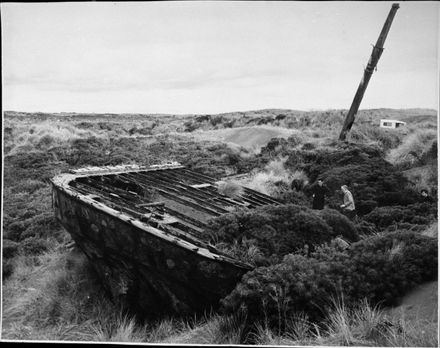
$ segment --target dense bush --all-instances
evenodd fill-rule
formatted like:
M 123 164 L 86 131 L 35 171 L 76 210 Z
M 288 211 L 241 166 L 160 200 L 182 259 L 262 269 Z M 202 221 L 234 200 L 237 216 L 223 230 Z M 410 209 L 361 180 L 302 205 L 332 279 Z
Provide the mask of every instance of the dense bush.
M 286 139 L 282 138 L 272 138 L 265 146 L 261 148 L 261 153 L 264 154 L 272 155 L 279 149 L 284 146 L 285 147 L 286 146 L 288 142 Z M 292 137 L 292 140 L 296 138 Z
M 281 193 L 281 194 L 277 196 L 277 199 L 281 202 L 285 204 L 294 204 L 299 205 L 306 206 L 309 204 L 309 200 L 306 196 L 302 191 L 298 191 L 294 189 L 293 190 L 289 190 Z
M 368 214 L 370 212 L 375 208 L 376 208 L 378 204 L 379 203 L 372 199 L 367 199 L 369 200 L 357 200 L 356 203 L 356 208 L 357 214 L 362 215 Z
M 329 134 L 321 127 L 342 123 L 343 114 L 311 115 L 304 113 L 296 115 L 286 110 L 286 115 L 275 117 L 264 112 L 253 115 L 205 115 L 183 125 L 187 118 L 180 122 L 180 132 L 196 126 L 202 129 L 273 123 L 293 128 L 311 126 L 320 127 L 297 132 L 287 139 L 272 139 L 259 154 L 217 143 L 189 141 L 187 136 L 170 135 L 168 122 L 172 117 L 161 116 L 159 121 L 142 116 L 136 123 L 126 122 L 123 127 L 115 123 L 98 122 L 94 115 L 84 119 L 91 122 L 78 123 L 79 118 L 73 118 L 74 124 L 54 134 L 56 127 L 40 132 L 47 124 L 36 128 L 34 114 L 29 120 L 29 126 L 5 128 L 6 153 L 11 150 L 5 161 L 4 177 L 6 190 L 4 207 L 3 277 L 12 274 L 15 255 L 35 256 L 46 251 L 52 246 L 45 238 L 61 233 L 50 207 L 50 188 L 45 180 L 72 167 L 128 163 L 151 164 L 166 160 L 176 160 L 193 169 L 215 177 L 261 169 L 277 155 L 288 156 L 289 188 L 280 190 L 280 199 L 291 204 L 285 207 L 265 207 L 253 212 L 241 212 L 223 217 L 211 226 L 212 240 L 234 251 L 237 257 L 260 267 L 249 273 L 225 301 L 225 308 L 233 309 L 246 304 L 255 320 L 263 319 L 266 313 L 274 326 L 295 311 L 304 310 L 313 318 L 320 317 L 331 296 L 343 292 L 348 302 L 362 297 L 389 304 L 416 284 L 435 277 L 437 264 L 435 241 L 419 235 L 422 228 L 436 217 L 436 205 L 415 204 L 419 189 L 426 186 L 434 197 L 437 183 L 437 143 L 433 132 L 427 142 L 418 140 L 420 151 L 408 152 L 401 146 L 394 153 L 399 169 L 385 162 L 383 150 L 395 147 L 400 139 L 377 128 L 368 127 L 363 134 L 358 133 L 359 141 L 374 140 L 381 146 L 371 146 L 322 142 Z M 332 191 L 327 203 L 334 208 L 341 203 L 342 197 L 338 191 L 341 184 L 348 184 L 354 196 L 359 219 L 354 224 L 336 211 L 326 210 L 318 212 L 305 208 L 311 203 L 304 190 L 305 180 L 300 180 L 290 189 L 294 171 L 302 172 L 312 184 L 320 175 Z M 403 189 L 409 184 L 399 171 L 412 163 L 432 165 L 432 180 L 423 183 L 417 191 Z M 359 237 L 366 238 L 343 251 L 334 246 L 318 246 L 341 234 L 345 239 L 356 241 Z M 154 137 L 136 137 L 136 134 L 148 135 L 154 133 Z M 126 133 L 120 138 L 112 135 Z
M 234 174 L 247 173 L 257 167 L 261 166 L 261 159 L 253 155 L 249 154 L 246 150 L 242 149 L 241 150 L 233 149 L 225 144 L 209 144 L 196 145 L 195 143 L 186 145 L 186 149 L 181 148 L 181 154 L 178 160 L 189 168 L 191 169 L 213 177 L 221 177 L 231 173 Z
M 10 240 L 15 241 L 19 241 L 23 232 L 27 227 L 26 223 L 22 221 L 14 221 L 6 227 L 4 229 L 4 237 Z
M 46 240 L 37 238 L 35 237 L 31 237 L 22 241 L 19 246 L 19 251 L 24 255 L 38 255 L 43 253 L 48 250 L 48 244 Z
M 438 247 L 435 239 L 421 235 L 415 232 L 401 232 L 397 232 L 384 234 L 380 236 L 373 236 L 358 243 L 353 244 L 347 253 L 348 257 L 344 263 L 346 275 L 343 283 L 348 297 L 353 300 L 366 298 L 375 303 L 381 302 L 385 305 L 396 304 L 400 297 L 416 285 L 423 282 L 436 279 L 437 275 L 437 259 Z
M 246 308 L 250 322 L 255 322 L 267 317 L 269 327 L 279 327 L 295 312 L 305 311 L 312 319 L 319 318 L 322 313 L 320 308 L 329 297 L 332 287 L 331 279 L 325 277 L 322 269 L 323 265 L 318 260 L 301 255 L 287 255 L 281 263 L 266 267 L 259 267 L 244 275 L 241 281 L 231 293 L 221 302 L 226 312 L 233 312 L 241 308 Z
M 146 127 L 140 127 L 140 128 L 136 126 L 130 129 L 129 129 L 128 133 L 131 135 L 135 134 L 148 135 L 152 135 L 152 128 Z
M 37 151 L 22 153 L 9 157 L 7 163 L 11 165 L 15 166 L 21 169 L 32 169 L 36 168 L 45 167 L 47 163 L 53 161 L 53 156 L 49 153 Z
M 353 222 L 349 220 L 346 216 L 335 210 L 331 209 L 324 209 L 322 210 L 318 210 L 317 213 L 331 228 L 333 237 L 341 236 L 350 241 L 357 241 L 359 238 L 358 232 Z
M 71 143 L 69 154 L 68 158 L 63 158 L 68 164 L 73 165 L 79 166 L 90 165 L 102 165 L 103 151 L 106 147 L 106 142 L 104 139 L 100 139 L 96 137 L 90 137 L 83 139 L 74 139 Z
M 52 145 L 55 141 L 54 137 L 53 137 L 49 134 L 43 135 L 36 145 L 36 148 L 39 149 L 46 149 Z
M 224 242 L 232 244 L 235 240 L 240 241 L 244 238 L 255 240 L 256 246 L 268 257 L 274 254 L 279 260 L 284 255 L 304 247 L 306 244 L 313 249 L 316 246 L 329 241 L 332 235 L 332 230 L 326 222 L 310 209 L 292 204 L 287 205 L 273 206 L 266 206 L 250 211 L 241 211 L 224 215 L 212 220 L 210 227 L 208 232 L 213 243 Z
M 76 127 L 80 129 L 89 129 L 94 128 L 94 124 L 90 122 L 82 122 L 75 124 Z
M 360 219 L 356 222 L 355 227 L 360 236 L 367 236 L 369 235 L 378 233 L 378 230 L 376 226 L 372 223 L 366 221 L 362 219 Z
M 402 205 L 402 206 L 416 203 L 419 199 L 419 194 L 415 191 L 411 189 L 403 189 L 398 192 L 385 192 L 377 197 L 377 202 L 379 206 L 383 206 Z
M 13 222 L 5 227 L 5 237 L 9 239 L 17 242 L 21 240 L 25 239 L 29 237 L 46 237 L 52 232 L 60 226 L 59 223 L 51 211 L 45 213 L 39 214 L 31 210 L 29 212 L 30 217 L 26 215 L 21 215 L 19 220 Z
M 11 276 L 14 270 L 13 262 L 10 260 L 4 260 L 4 262 L 2 262 L 2 279 L 4 280 Z
M 243 239 L 254 241 L 252 245 L 262 252 L 265 257 L 271 258 L 271 262 L 282 259 L 284 255 L 298 250 L 306 246 L 311 250 L 339 235 L 349 241 L 356 241 L 359 237 L 355 227 L 351 221 L 337 211 L 327 209 L 322 211 L 316 211 L 302 206 L 290 204 L 275 206 L 268 206 L 249 211 L 241 211 L 224 215 L 212 220 L 208 232 L 213 243 L 226 243 L 231 245 L 235 243 L 241 243 Z
M 47 183 L 42 182 L 44 181 L 38 180 L 29 179 L 24 181 L 23 181 L 16 189 L 20 191 L 21 192 L 26 192 L 31 194 L 40 189 L 47 186 Z
M 435 279 L 437 275 L 437 243 L 435 239 L 412 232 L 396 232 L 383 235 L 377 235 L 353 244 L 343 252 L 336 247 L 325 246 L 319 248 L 308 257 L 301 254 L 286 255 L 281 263 L 266 267 L 259 267 L 247 273 L 233 291 L 222 302 L 225 311 L 235 311 L 240 308 L 246 308 L 251 321 L 267 318 L 270 325 L 276 327 L 295 312 L 304 311 L 314 320 L 319 320 L 333 298 L 343 296 L 347 305 L 365 298 L 373 304 L 381 303 L 386 305 L 393 304 L 409 290 L 419 283 Z
M 3 257 L 4 259 L 8 259 L 14 257 L 18 252 L 19 243 L 13 241 L 8 239 L 3 239 L 2 241 Z
M 437 208 L 435 204 L 423 203 L 417 203 L 405 206 L 390 206 L 378 207 L 364 217 L 366 221 L 374 224 L 378 228 L 383 228 L 399 222 L 405 222 L 413 224 L 428 224 L 437 217 Z
M 353 195 L 357 209 L 357 213 L 361 216 L 367 214 L 377 206 L 386 205 L 405 205 L 415 203 L 420 195 L 416 190 L 406 188 L 410 182 L 403 176 L 401 172 L 383 159 L 383 151 L 375 146 L 337 144 L 324 148 L 312 150 L 301 150 L 295 149 L 290 152 L 286 166 L 296 170 L 303 170 L 310 179 L 310 184 L 314 183 L 319 175 L 331 192 L 328 198 L 329 207 L 337 207 L 343 198 L 339 187 L 344 184 L 348 186 Z

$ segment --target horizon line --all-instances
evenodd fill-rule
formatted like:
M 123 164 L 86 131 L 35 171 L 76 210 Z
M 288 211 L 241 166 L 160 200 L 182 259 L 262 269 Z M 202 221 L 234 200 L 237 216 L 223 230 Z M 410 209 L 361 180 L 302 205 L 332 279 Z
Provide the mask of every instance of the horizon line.
M 102 115 L 106 114 L 117 115 L 170 115 L 177 116 L 200 115 L 215 115 L 235 113 L 243 113 L 265 111 L 275 110 L 284 111 L 308 112 L 343 111 L 348 111 L 348 108 L 323 108 L 297 109 L 275 108 L 265 108 L 261 109 L 241 110 L 223 112 L 205 113 L 177 113 L 155 112 L 95 112 L 83 111 L 85 112 L 77 111 L 58 111 L 54 112 L 50 111 L 32 111 L 4 110 L 2 114 L 11 113 L 42 114 L 85 114 Z M 381 107 L 374 108 L 359 109 L 358 112 L 372 110 L 428 110 L 438 113 L 438 110 L 430 107 L 413 107 L 403 108 Z

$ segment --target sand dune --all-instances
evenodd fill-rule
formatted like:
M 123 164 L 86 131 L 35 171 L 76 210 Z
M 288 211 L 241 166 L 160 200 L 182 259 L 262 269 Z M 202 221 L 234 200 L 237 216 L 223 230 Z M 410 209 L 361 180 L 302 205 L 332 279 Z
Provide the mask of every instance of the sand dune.
M 273 138 L 286 138 L 299 132 L 297 130 L 270 126 L 254 126 L 252 127 L 243 127 L 213 130 L 192 133 L 194 137 L 200 140 L 215 140 L 223 142 L 230 143 L 249 148 L 259 149 L 264 146 Z

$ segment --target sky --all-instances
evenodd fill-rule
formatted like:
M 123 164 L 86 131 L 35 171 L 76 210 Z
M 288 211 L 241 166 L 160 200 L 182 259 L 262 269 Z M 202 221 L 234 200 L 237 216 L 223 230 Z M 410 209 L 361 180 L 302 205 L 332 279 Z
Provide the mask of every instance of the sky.
M 277 108 L 303 110 L 349 108 L 371 53 L 393 2 L 382 2 L 210 1 L 153 2 L 1 3 L 2 47 L 2 94 L 3 110 L 35 112 L 158 113 L 197 114 Z M 385 50 L 371 79 L 360 108 L 438 108 L 439 55 L 439 22 L 440 6 L 438 2 L 406 2 L 401 2 L 384 46 Z

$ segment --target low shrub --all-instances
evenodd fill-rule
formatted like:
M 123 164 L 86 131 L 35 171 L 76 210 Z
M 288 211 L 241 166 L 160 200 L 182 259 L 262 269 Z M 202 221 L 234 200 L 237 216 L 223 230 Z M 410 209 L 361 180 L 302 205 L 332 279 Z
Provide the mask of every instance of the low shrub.
M 4 227 L 4 238 L 6 238 L 13 241 L 19 241 L 21 237 L 22 232 L 23 233 L 27 226 L 25 222 L 21 221 L 15 221 L 10 224 L 9 225 Z
M 199 128 L 200 126 L 200 124 L 192 121 L 188 121 L 184 123 L 184 132 L 191 132 Z
M 325 184 L 330 190 L 328 201 L 330 207 L 336 207 L 340 204 L 342 197 L 340 190 L 341 185 L 347 185 L 353 195 L 359 216 L 367 214 L 377 205 L 405 205 L 415 203 L 418 197 L 418 191 L 411 189 L 405 189 L 410 183 L 399 170 L 383 159 L 383 152 L 380 147 L 357 144 L 335 144 L 330 146 L 311 150 L 292 149 L 286 162 L 286 167 L 296 170 L 303 170 L 312 184 L 319 177 L 323 178 Z
M 279 264 L 257 268 L 244 275 L 241 281 L 229 295 L 222 300 L 223 309 L 227 312 L 233 312 L 241 308 L 247 309 L 250 322 L 266 318 L 270 327 L 282 328 L 283 323 L 296 312 L 303 311 L 314 321 L 322 319 L 332 299 L 343 297 L 348 305 L 356 303 L 364 298 L 371 303 L 388 305 L 395 304 L 400 297 L 420 283 L 436 279 L 437 273 L 437 257 L 438 247 L 435 239 L 413 232 L 395 232 L 370 237 L 351 245 L 348 249 L 342 250 L 334 246 L 323 246 L 318 248 L 308 256 L 302 254 L 288 254 Z
M 335 210 L 327 209 L 320 211 L 310 209 L 303 206 L 291 204 L 262 207 L 251 211 L 243 210 L 221 216 L 212 220 L 208 232 L 211 241 L 215 244 L 221 243 L 222 249 L 237 250 L 232 245 L 241 245 L 246 249 L 255 248 L 271 263 L 281 260 L 283 256 L 301 249 L 306 246 L 311 250 L 318 246 L 328 242 L 336 236 L 341 236 L 348 241 L 353 242 L 359 240 L 359 235 L 354 224 L 346 217 Z M 231 255 L 246 261 L 243 257 L 248 251 L 234 251 Z M 243 243 L 246 239 L 249 243 Z M 230 245 L 229 249 L 224 245 Z
M 304 150 L 308 151 L 309 150 L 314 150 L 316 147 L 317 146 L 313 143 L 308 142 L 303 144 L 301 149 Z
M 434 204 L 424 203 L 418 203 L 405 206 L 385 206 L 376 208 L 368 214 L 363 217 L 368 222 L 373 223 L 378 228 L 384 228 L 399 222 L 405 222 L 413 224 L 427 224 L 431 221 L 434 220 L 437 215 L 437 208 Z
M 273 155 L 277 154 L 277 152 L 288 144 L 288 140 L 287 140 L 283 138 L 272 138 L 265 146 L 261 148 L 261 152 L 262 154 Z M 296 138 L 292 138 L 292 140 L 294 139 Z
M 52 233 L 60 226 L 59 223 L 51 212 L 39 214 L 34 211 L 30 213 L 30 217 L 24 215 L 20 216 L 20 220 L 15 221 L 5 227 L 5 237 L 9 239 L 14 241 L 18 241 L 23 240 L 30 237 L 39 237 L 37 238 L 46 237 Z
M 317 213 L 331 228 L 333 237 L 340 236 L 344 237 L 344 238 L 351 242 L 359 240 L 359 236 L 355 226 L 352 221 L 351 221 L 344 215 L 337 211 L 333 209 L 324 209 L 322 210 L 318 210 Z
M 19 243 L 16 242 L 8 239 L 4 239 L 2 240 L 3 258 L 5 259 L 9 259 L 14 257 L 18 252 Z
M 266 267 L 260 267 L 253 270 L 244 275 L 241 281 L 231 293 L 222 300 L 223 309 L 228 313 L 236 311 L 240 308 L 246 308 L 250 322 L 255 322 L 265 318 L 269 327 L 281 327 L 293 313 L 303 311 L 307 313 L 310 318 L 318 319 L 322 316 L 321 308 L 324 304 L 333 286 L 329 278 L 324 276 L 321 264 L 318 260 L 301 255 L 292 255 L 285 256 L 282 263 Z
M 309 180 L 304 172 L 305 171 L 301 171 L 295 170 L 291 175 L 292 182 L 291 183 L 291 188 L 297 191 L 301 191 L 309 184 Z
M 360 236 L 367 236 L 378 233 L 378 230 L 376 226 L 372 223 L 366 221 L 362 219 L 359 219 L 355 225 L 355 227 Z
M 16 188 L 22 192 L 26 192 L 31 194 L 40 189 L 47 186 L 48 185 L 40 180 L 28 179 L 29 180 L 22 181 L 18 187 Z
M 426 281 L 434 280 L 437 276 L 437 258 L 438 248 L 436 239 L 427 237 L 415 232 L 398 232 L 374 236 L 352 245 L 348 251 L 347 258 L 344 263 L 346 268 L 346 276 L 344 280 L 344 288 L 349 298 L 353 300 L 366 298 L 374 303 L 380 302 L 384 305 L 393 305 L 397 303 L 400 297 L 416 285 Z
M 79 128 L 80 129 L 90 129 L 94 128 L 94 123 L 88 122 L 81 122 L 76 124 L 75 123 L 75 127 Z
M 244 238 L 251 240 L 255 240 L 255 244 L 262 253 L 267 257 L 273 256 L 279 260 L 285 255 L 294 251 L 302 248 L 307 244 L 311 249 L 330 240 L 332 236 L 332 230 L 328 224 L 320 216 L 310 209 L 296 205 L 290 204 L 285 205 L 271 206 L 265 206 L 251 211 L 243 210 L 233 213 L 222 215 L 212 220 L 208 232 L 210 238 L 213 243 L 217 243 L 222 242 L 231 244 L 235 241 L 240 241 Z
M 7 259 L 2 262 L 2 280 L 5 280 L 11 276 L 14 271 L 14 267 L 13 263 L 11 259 Z
M 20 242 L 19 249 L 20 253 L 24 255 L 39 255 L 45 252 L 49 249 L 48 247 L 48 243 L 46 240 L 37 238 L 35 237 L 30 237 Z
M 8 158 L 8 164 L 18 167 L 20 170 L 37 168 L 45 166 L 47 162 L 50 162 L 54 159 L 50 153 L 37 151 L 28 152 L 22 153 L 12 156 Z
M 419 199 L 419 194 L 415 190 L 409 189 L 403 189 L 398 192 L 385 192 L 377 197 L 377 205 L 382 206 L 403 205 L 402 206 L 416 203 Z
M 357 214 L 362 215 L 368 214 L 369 213 L 376 208 L 378 204 L 375 200 L 370 199 L 368 200 L 357 200 L 356 203 L 356 210 Z
M 39 149 L 46 149 L 52 145 L 55 141 L 54 137 L 49 134 L 45 134 L 47 135 L 42 136 L 38 142 L 37 141 L 36 148 Z
M 99 128 L 99 129 L 103 130 L 110 131 L 113 129 L 113 124 L 108 122 L 98 122 L 98 124 L 97 124 Z
M 301 191 L 291 190 L 287 190 L 287 191 L 280 193 L 277 197 L 277 199 L 281 202 L 285 204 L 293 204 L 298 205 L 307 206 L 311 203 L 309 203 L 309 198 Z

